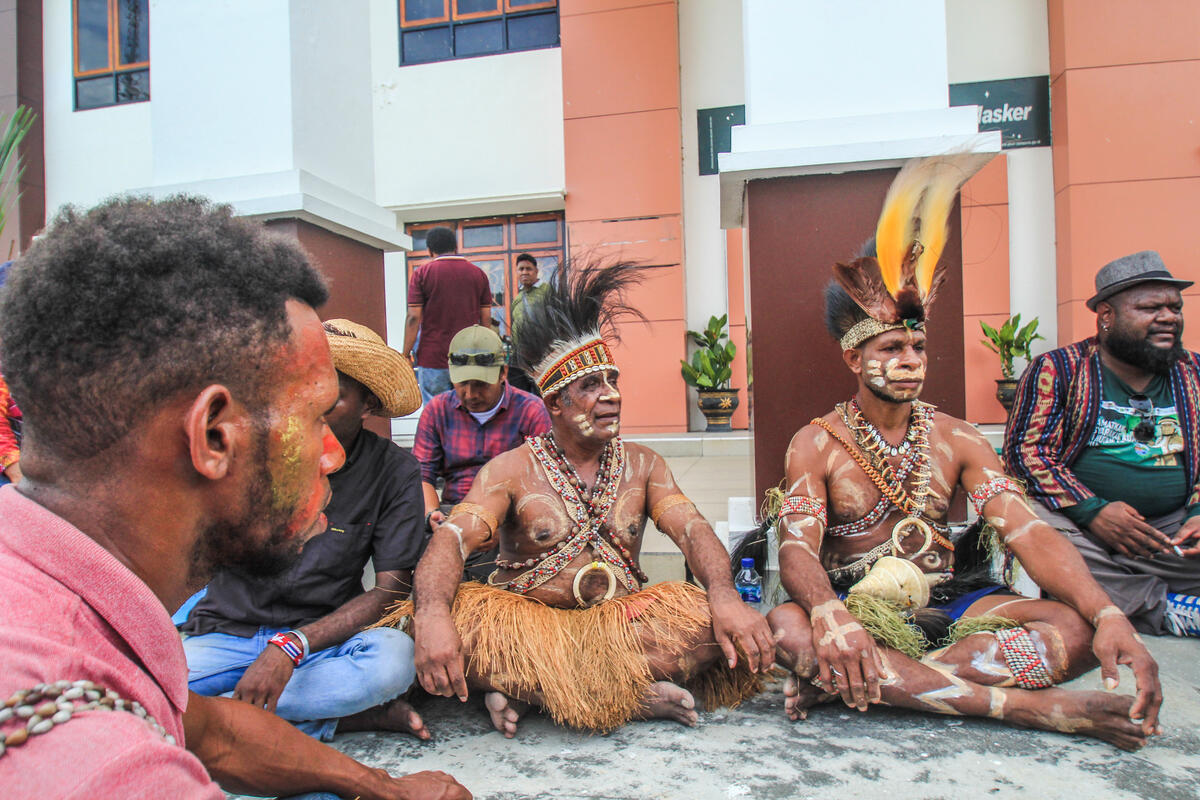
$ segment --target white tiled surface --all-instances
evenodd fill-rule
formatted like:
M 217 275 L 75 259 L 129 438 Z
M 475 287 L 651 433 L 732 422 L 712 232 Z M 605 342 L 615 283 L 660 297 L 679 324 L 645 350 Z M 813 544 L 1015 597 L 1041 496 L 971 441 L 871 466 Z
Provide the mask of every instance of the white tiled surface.
M 682 490 L 696 505 L 699 511 L 712 523 L 728 518 L 728 499 L 733 496 L 753 496 L 753 465 L 749 454 L 738 456 L 697 456 L 666 457 L 666 461 Z M 678 550 L 672 541 L 654 527 L 652 523 L 648 523 L 642 549 L 644 555 L 661 554 L 679 554 Z

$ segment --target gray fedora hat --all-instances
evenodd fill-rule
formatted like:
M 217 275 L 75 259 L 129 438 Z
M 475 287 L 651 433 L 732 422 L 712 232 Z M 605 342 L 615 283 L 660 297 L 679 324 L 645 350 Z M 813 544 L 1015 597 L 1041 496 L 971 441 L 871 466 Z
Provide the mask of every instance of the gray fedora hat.
M 1116 259 L 1100 269 L 1095 278 L 1096 294 L 1086 302 L 1087 307 L 1094 312 L 1098 303 L 1124 290 L 1141 283 L 1152 282 L 1168 283 L 1182 289 L 1192 286 L 1194 282 L 1175 278 L 1166 268 L 1158 251 L 1146 250 Z

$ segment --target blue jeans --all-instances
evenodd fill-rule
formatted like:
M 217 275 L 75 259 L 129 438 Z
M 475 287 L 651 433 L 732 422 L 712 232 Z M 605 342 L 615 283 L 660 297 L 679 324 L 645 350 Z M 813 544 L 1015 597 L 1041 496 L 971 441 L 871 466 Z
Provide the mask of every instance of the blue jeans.
M 340 719 L 392 700 L 407 690 L 415 677 L 412 639 L 405 634 L 392 628 L 378 628 L 357 633 L 341 645 L 312 653 L 299 664 L 277 702 L 276 713 L 306 733 L 322 741 L 331 741 Z M 244 637 L 216 632 L 186 638 L 183 643 L 189 670 L 189 689 L 203 696 L 229 696 L 246 670 L 266 647 L 270 637 L 286 628 L 264 628 L 252 636 Z
M 448 368 L 442 369 L 423 367 L 417 367 L 416 372 L 423 403 L 427 403 L 436 395 L 452 389 L 453 385 L 450 380 Z

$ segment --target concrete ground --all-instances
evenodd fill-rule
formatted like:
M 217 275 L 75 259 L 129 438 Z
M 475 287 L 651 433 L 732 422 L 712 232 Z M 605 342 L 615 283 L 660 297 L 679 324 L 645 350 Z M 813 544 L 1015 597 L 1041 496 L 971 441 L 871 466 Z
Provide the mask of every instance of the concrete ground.
M 696 800 L 883 797 L 890 790 L 926 799 L 1023 798 L 1183 800 L 1200 797 L 1200 641 L 1159 638 L 1149 644 L 1161 667 L 1165 699 L 1162 717 L 1165 734 L 1139 753 L 1127 753 L 1085 737 L 1018 730 L 989 720 L 961 719 L 876 707 L 863 714 L 834 704 L 816 708 L 806 722 L 792 723 L 784 715 L 778 686 L 736 709 L 704 713 L 695 730 L 664 721 L 634 722 L 608 736 L 595 736 L 564 730 L 538 714 L 524 719 L 516 738 L 508 741 L 492 729 L 479 696 L 462 705 L 456 700 L 431 698 L 419 708 L 435 737 L 429 744 L 399 734 L 357 733 L 337 737 L 333 745 L 355 758 L 398 774 L 426 769 L 448 770 L 481 800 Z M 1098 671 L 1073 682 L 1077 688 L 1098 688 Z M 1131 690 L 1132 675 L 1125 672 L 1120 690 Z
M 333 744 L 353 757 L 396 774 L 434 768 L 451 772 L 481 800 L 556 799 L 563 800 L 704 800 L 791 798 L 882 798 L 892 790 L 912 797 L 953 799 L 1030 797 L 1171 800 L 1200 799 L 1200 639 L 1147 639 L 1160 667 L 1165 698 L 1162 716 L 1166 734 L 1133 755 L 1081 736 L 1022 731 L 989 720 L 959 719 L 876 707 L 862 714 L 833 704 L 815 709 L 806 722 L 790 723 L 782 711 L 783 698 L 778 685 L 738 708 L 702 713 L 699 726 L 691 730 L 670 722 L 637 722 L 607 736 L 592 736 L 563 729 L 538 714 L 525 718 L 514 740 L 507 740 L 492 729 L 478 695 L 465 704 L 431 697 L 419 708 L 435 737 L 429 744 L 398 734 L 361 733 L 338 736 Z M 693 442 L 659 443 L 682 487 L 713 521 L 721 520 L 726 497 L 751 494 L 748 444 L 735 441 L 708 443 L 697 453 Z M 646 550 L 653 579 L 682 578 L 682 560 L 664 535 L 649 531 Z M 1099 689 L 1097 670 L 1068 686 Z M 1132 675 L 1123 670 L 1120 691 L 1132 692 Z

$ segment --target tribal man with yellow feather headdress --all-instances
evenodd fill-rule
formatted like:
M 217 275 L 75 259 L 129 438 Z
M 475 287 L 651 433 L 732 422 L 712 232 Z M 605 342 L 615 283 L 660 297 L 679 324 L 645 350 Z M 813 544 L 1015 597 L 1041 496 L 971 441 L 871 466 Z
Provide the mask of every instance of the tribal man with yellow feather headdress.
M 947 237 L 947 221 L 959 187 L 979 165 L 979 156 L 962 155 L 913 161 L 900 171 L 888 193 L 872 245 L 851 264 L 838 264 L 826 293 L 826 322 L 859 386 L 855 396 L 794 434 L 786 456 L 788 494 L 779 516 L 781 581 L 792 599 L 772 611 L 769 620 L 779 640 L 778 660 L 794 672 L 785 688 L 787 713 L 798 720 L 812 704 L 840 696 L 846 705 L 862 710 L 876 702 L 939 713 L 994 717 L 1015 725 L 1093 735 L 1126 749 L 1137 749 L 1156 733 L 1161 694 L 1155 664 L 1128 621 L 1093 580 L 1074 547 L 1030 510 L 1020 485 L 1005 476 L 993 449 L 973 427 L 918 400 L 926 376 L 925 316 L 942 278 L 938 263 Z M 1029 575 L 1057 601 L 1022 598 L 991 582 L 987 563 L 970 570 L 965 546 L 957 563 L 946 523 L 951 496 L 960 485 L 1002 545 L 1019 557 Z M 1119 663 L 1131 666 L 1137 679 L 1137 697 L 1051 688 L 1094 667 L 1099 662 L 1108 687 L 1116 686 Z
M 469 493 L 436 531 L 414 578 L 414 606 L 400 605 L 384 623 L 398 624 L 411 613 L 418 677 L 427 692 L 466 699 L 469 688 L 483 691 L 494 726 L 506 736 L 514 736 L 520 716 L 530 705 L 542 706 L 559 724 L 605 732 L 635 718 L 667 718 L 694 726 L 697 705 L 733 704 L 757 690 L 757 674 L 772 667 L 775 648 L 766 619 L 743 603 L 733 588 L 726 553 L 706 520 L 680 491 L 663 459 L 646 447 L 621 441 L 618 370 L 602 331 L 612 334 L 612 316 L 633 311 L 624 304 L 622 292 L 641 277 L 634 266 L 618 264 L 605 267 L 560 268 L 542 301 L 529 310 L 517 333 L 518 360 L 536 381 L 552 421 L 551 431 L 491 460 L 478 474 Z M 637 559 L 647 518 L 677 544 L 707 592 L 685 582 L 649 585 Z M 457 583 L 466 555 L 499 546 L 499 557 L 487 583 Z

